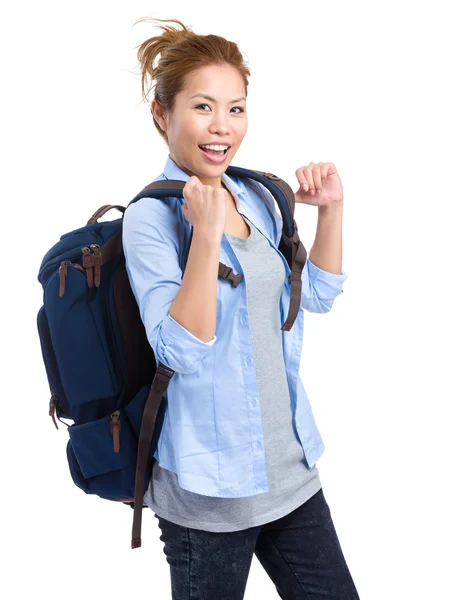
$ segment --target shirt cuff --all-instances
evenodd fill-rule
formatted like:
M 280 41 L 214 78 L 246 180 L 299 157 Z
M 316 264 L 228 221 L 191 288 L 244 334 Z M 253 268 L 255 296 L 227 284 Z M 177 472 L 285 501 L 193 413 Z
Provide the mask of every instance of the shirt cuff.
M 342 271 L 338 274 L 329 272 L 322 269 L 313 264 L 308 257 L 306 264 L 309 279 L 312 285 L 315 289 L 319 298 L 328 300 L 333 299 L 338 295 L 343 292 L 342 285 L 349 275 L 346 272 Z
M 201 362 L 217 340 L 216 334 L 210 341 L 205 342 L 194 335 L 175 320 L 168 314 L 164 319 L 162 325 L 159 342 L 157 349 L 157 359 L 175 371 L 183 373 L 191 373 L 195 371 Z

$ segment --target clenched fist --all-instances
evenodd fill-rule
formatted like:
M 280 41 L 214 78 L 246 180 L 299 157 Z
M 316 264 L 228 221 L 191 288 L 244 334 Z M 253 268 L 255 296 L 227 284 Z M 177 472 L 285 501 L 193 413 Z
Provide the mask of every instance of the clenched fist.
M 194 235 L 197 233 L 211 238 L 221 240 L 225 227 L 226 223 L 228 192 L 225 188 L 218 188 L 208 185 L 203 185 L 197 176 L 191 176 L 182 190 L 185 203 L 180 207 L 187 221 L 194 227 Z

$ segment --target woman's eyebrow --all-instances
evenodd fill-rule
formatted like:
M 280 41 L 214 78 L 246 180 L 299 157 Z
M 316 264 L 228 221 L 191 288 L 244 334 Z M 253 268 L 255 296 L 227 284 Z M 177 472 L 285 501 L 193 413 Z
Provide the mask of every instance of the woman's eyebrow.
M 190 99 L 192 99 L 196 97 L 201 97 L 213 102 L 216 102 L 216 100 L 208 95 L 199 93 L 189 98 Z M 228 103 L 233 103 L 243 101 L 243 100 L 246 101 L 246 99 L 245 97 L 241 97 L 231 101 Z

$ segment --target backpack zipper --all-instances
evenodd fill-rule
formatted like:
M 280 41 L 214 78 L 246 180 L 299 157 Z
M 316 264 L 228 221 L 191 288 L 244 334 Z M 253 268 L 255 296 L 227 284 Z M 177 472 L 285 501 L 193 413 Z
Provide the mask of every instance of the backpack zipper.
M 57 396 L 54 390 L 51 390 L 51 396 L 49 404 L 49 415 L 51 416 L 57 430 L 58 429 L 59 429 L 55 418 L 55 414 L 57 401 Z
M 78 270 L 84 273 L 85 271 L 81 265 L 77 263 L 73 263 L 69 260 L 65 260 L 60 263 L 59 270 L 59 277 L 60 281 L 59 292 L 59 297 L 63 296 L 65 289 L 65 283 L 68 269 L 68 265 L 71 265 Z
M 56 393 L 54 389 L 51 389 L 51 397 L 49 403 L 49 415 L 51 416 L 57 430 L 58 428 L 55 417 L 55 413 L 60 422 L 69 427 L 68 424 L 61 420 L 60 416 L 63 414 L 63 410 L 60 404 Z
M 112 434 L 113 438 L 114 451 L 117 453 L 120 451 L 120 433 L 121 427 L 120 418 L 120 411 L 116 410 L 111 415 L 110 430 Z
M 85 246 L 86 247 L 82 247 L 82 264 L 86 272 L 87 283 L 89 288 L 93 288 L 93 269 L 95 262 L 95 257 L 90 248 Z
M 65 282 L 67 274 L 68 265 L 72 264 L 74 268 L 78 269 L 81 272 L 86 274 L 88 287 L 99 287 L 101 276 L 102 254 L 99 244 L 91 244 L 90 247 L 82 247 L 82 266 L 78 263 L 74 263 L 70 260 L 61 261 L 59 268 L 59 273 L 60 283 L 59 294 L 60 298 L 64 294 L 65 288 Z
M 94 255 L 94 283 L 97 288 L 100 284 L 100 277 L 102 261 L 102 255 L 99 244 L 91 244 L 90 247 L 93 251 Z

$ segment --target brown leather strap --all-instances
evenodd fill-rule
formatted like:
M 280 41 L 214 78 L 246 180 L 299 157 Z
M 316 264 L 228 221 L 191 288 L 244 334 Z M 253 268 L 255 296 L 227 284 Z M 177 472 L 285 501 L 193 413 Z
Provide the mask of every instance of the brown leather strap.
M 161 188 L 170 189 L 177 189 L 185 186 L 186 182 L 175 180 L 158 180 L 160 181 L 153 182 L 149 184 L 142 189 L 140 193 L 141 193 L 155 189 L 163 189 Z
M 125 212 L 126 208 L 126 207 L 119 205 L 103 205 L 94 213 L 92 217 L 88 220 L 87 225 L 92 224 L 94 224 L 101 217 L 107 212 L 112 209 L 116 209 L 123 213 Z
M 307 259 L 307 252 L 299 237 L 295 221 L 293 219 L 294 227 L 294 233 L 291 239 L 293 256 L 291 269 L 291 273 L 289 281 L 291 283 L 290 300 L 289 309 L 286 321 L 282 327 L 282 330 L 290 331 L 299 311 L 301 305 L 302 289 L 302 272 Z
M 138 445 L 135 485 L 134 512 L 133 517 L 131 549 L 141 547 L 141 536 L 142 514 L 145 476 L 149 458 L 149 451 L 151 444 L 158 412 L 162 399 L 164 393 L 167 388 L 171 378 L 175 372 L 159 361 L 157 365 L 157 370 L 146 403 L 143 414 Z
M 122 239 L 122 228 L 119 229 L 107 242 L 100 247 L 102 261 L 101 265 L 108 263 L 123 252 Z

